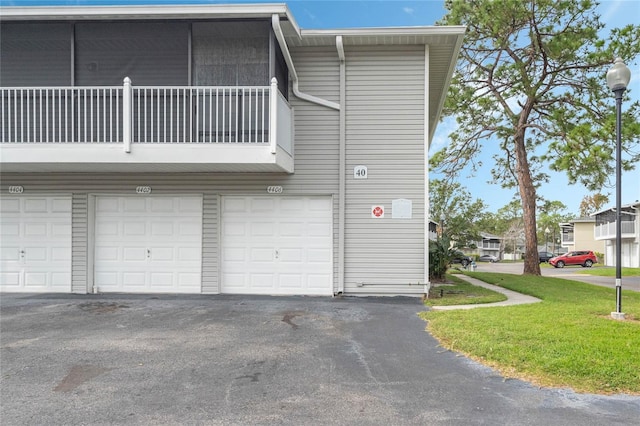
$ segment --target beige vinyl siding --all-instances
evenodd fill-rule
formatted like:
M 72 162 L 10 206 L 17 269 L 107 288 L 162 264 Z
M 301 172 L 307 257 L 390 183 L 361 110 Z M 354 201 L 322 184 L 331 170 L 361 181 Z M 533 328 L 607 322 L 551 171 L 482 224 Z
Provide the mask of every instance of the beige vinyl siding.
M 333 241 L 334 271 L 334 290 L 338 282 L 338 260 L 339 256 L 338 239 L 338 219 L 339 165 L 339 111 L 334 110 L 299 99 L 290 90 L 290 103 L 294 109 L 295 125 L 295 142 L 294 151 L 295 173 L 290 177 L 292 189 L 299 188 L 301 195 L 333 195 L 334 235 Z M 320 98 L 339 103 L 340 99 L 339 77 L 340 73 L 338 54 L 335 47 L 311 47 L 290 49 L 299 79 L 299 90 Z
M 85 193 L 74 193 L 72 196 L 72 260 L 71 289 L 72 293 L 86 293 L 89 291 L 87 287 L 88 269 L 88 246 L 89 242 L 88 223 L 88 195 Z
M 295 173 L 90 173 L 57 173 L 53 174 L 31 173 L 19 173 L 2 174 L 3 185 L 23 185 L 26 193 L 70 192 L 74 194 L 73 223 L 73 252 L 72 271 L 74 292 L 86 292 L 88 276 L 87 266 L 88 246 L 88 216 L 87 203 L 88 195 L 117 194 L 136 196 L 136 186 L 151 186 L 153 195 L 170 195 L 203 194 L 203 234 L 202 293 L 215 293 L 219 291 L 219 197 L 225 195 L 266 195 L 266 186 L 279 185 L 284 188 L 283 196 L 325 195 L 334 197 L 334 216 L 337 224 L 338 210 L 337 206 L 339 153 L 339 112 L 292 97 L 291 103 L 295 110 Z M 339 101 L 339 65 L 335 49 L 325 48 L 318 49 L 302 48 L 294 52 L 302 91 L 334 101 Z M 337 283 L 337 226 L 334 226 L 334 283 Z
M 214 294 L 219 293 L 219 240 L 219 197 L 212 194 L 205 194 L 203 198 L 203 217 L 202 224 L 203 228 L 202 239 L 202 293 L 209 294 Z
M 425 255 L 424 246 L 424 82 L 425 53 L 424 46 L 364 47 L 346 47 L 346 161 L 347 167 L 345 243 L 345 293 L 384 293 L 407 294 L 423 292 Z M 392 202 L 395 198 L 412 200 L 412 219 L 392 219 Z M 353 179 L 353 168 L 358 165 L 368 166 L 368 179 Z M 379 204 L 385 206 L 385 218 L 376 219 L 371 217 L 371 206 Z
M 574 223 L 574 246 L 571 250 L 591 250 L 595 252 L 604 253 L 605 251 L 605 240 L 595 240 L 594 231 L 595 221 L 591 222 L 578 222 Z M 548 247 L 552 247 L 550 243 Z

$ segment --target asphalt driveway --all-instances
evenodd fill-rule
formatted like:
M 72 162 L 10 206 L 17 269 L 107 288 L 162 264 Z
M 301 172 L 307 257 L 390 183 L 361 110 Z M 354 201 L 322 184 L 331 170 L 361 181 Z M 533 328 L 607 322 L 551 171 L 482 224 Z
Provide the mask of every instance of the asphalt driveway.
M 438 346 L 416 314 L 423 309 L 418 300 L 403 298 L 330 298 L 218 296 L 50 295 L 3 295 L 0 301 L 1 387 L 1 420 L 3 425 L 138 424 L 193 424 L 232 425 L 263 424 L 319 425 L 542 424 L 567 425 L 637 424 L 640 413 L 640 397 L 579 395 L 565 389 L 541 389 L 517 380 L 506 380 L 497 373 Z

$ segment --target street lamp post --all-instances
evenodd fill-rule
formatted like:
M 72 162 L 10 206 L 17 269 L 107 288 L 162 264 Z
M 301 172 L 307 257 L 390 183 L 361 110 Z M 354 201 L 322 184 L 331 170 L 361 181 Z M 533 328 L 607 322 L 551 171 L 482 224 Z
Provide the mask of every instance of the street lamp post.
M 548 252 L 548 236 L 550 232 L 549 228 L 547 226 L 544 231 L 545 237 L 545 252 Z
M 629 83 L 631 75 L 630 69 L 625 65 L 621 58 L 616 58 L 612 67 L 607 73 L 606 78 L 608 87 L 614 92 L 616 101 L 616 245 L 615 249 L 616 265 L 616 278 L 615 282 L 616 290 L 616 311 L 611 313 L 612 317 L 616 319 L 624 319 L 625 315 L 622 311 L 621 301 L 622 297 L 621 262 L 621 158 L 621 108 L 623 95 Z

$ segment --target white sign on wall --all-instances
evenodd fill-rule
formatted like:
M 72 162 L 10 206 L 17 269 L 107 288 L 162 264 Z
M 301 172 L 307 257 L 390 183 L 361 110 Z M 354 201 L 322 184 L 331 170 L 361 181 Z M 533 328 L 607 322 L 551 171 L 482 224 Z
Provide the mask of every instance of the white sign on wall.
M 412 201 L 407 199 L 396 199 L 392 201 L 392 219 L 412 219 Z
M 367 166 L 360 165 L 354 167 L 354 179 L 367 179 L 368 175 L 368 171 Z
M 8 188 L 8 192 L 11 194 L 20 194 L 24 192 L 24 188 L 21 186 L 9 186 Z
M 136 189 L 136 193 L 139 194 L 149 194 L 152 192 L 152 188 L 149 186 L 137 186 Z

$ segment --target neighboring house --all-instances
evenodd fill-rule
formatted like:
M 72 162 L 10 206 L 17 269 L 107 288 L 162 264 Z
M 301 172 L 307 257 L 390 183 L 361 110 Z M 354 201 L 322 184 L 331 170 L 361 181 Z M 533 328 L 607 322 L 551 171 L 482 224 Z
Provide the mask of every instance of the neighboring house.
M 478 242 L 478 253 L 480 256 L 485 255 L 492 255 L 497 256 L 499 260 L 501 257 L 502 241 L 501 237 L 486 233 L 481 233 L 482 240 Z
M 318 295 L 349 294 L 422 295 L 428 287 L 428 152 L 466 28 L 445 26 L 301 31 L 286 5 L 214 5 L 46 7 L 3 7 L 0 26 L 2 231 L 1 290 L 38 292 L 227 293 Z
M 430 219 L 428 226 L 428 238 L 433 241 L 437 240 L 438 236 L 438 229 L 439 225 L 438 223 L 431 220 Z
M 479 256 L 486 255 L 494 255 L 500 259 L 502 251 L 502 238 L 488 233 L 480 232 L 481 239 L 475 243 L 476 247 L 472 248 L 468 248 L 465 252 L 471 254 Z
M 574 219 L 568 222 L 560 223 L 561 237 L 560 241 L 561 245 L 566 251 L 583 250 L 589 250 L 600 253 L 605 253 L 605 242 L 595 238 L 594 229 L 595 231 L 596 221 L 595 217 L 583 217 Z M 599 258 L 599 263 L 603 260 Z
M 640 202 L 637 201 L 634 203 L 623 205 L 620 213 L 621 237 L 621 266 L 626 267 L 640 267 Z M 596 240 L 604 242 L 605 264 L 608 266 L 616 266 L 616 231 L 617 215 L 614 207 L 594 214 L 595 220 L 595 224 L 594 235 Z

